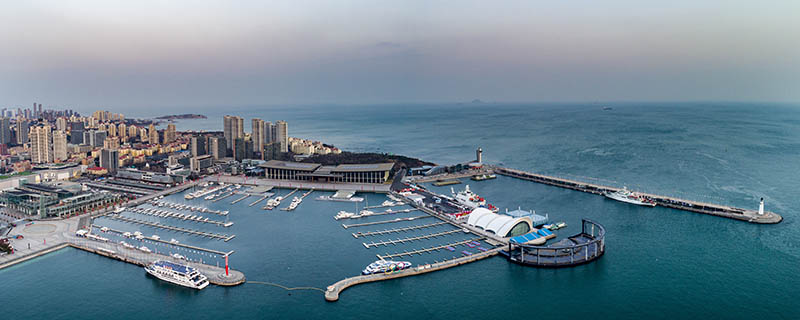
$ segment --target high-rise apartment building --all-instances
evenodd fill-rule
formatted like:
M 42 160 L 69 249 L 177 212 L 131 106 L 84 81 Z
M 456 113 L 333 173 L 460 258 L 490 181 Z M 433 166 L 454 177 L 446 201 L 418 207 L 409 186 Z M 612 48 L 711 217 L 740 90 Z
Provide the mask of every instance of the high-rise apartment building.
M 216 137 L 209 137 L 209 147 L 208 149 L 214 160 L 218 160 L 224 158 L 227 150 L 226 141 L 224 138 Z
M 281 120 L 276 122 L 276 139 L 280 149 L 280 153 L 288 153 L 288 125 L 286 121 Z
M 164 137 L 165 143 L 171 143 L 175 141 L 176 141 L 177 136 L 176 135 L 176 128 L 175 124 L 171 123 L 169 123 L 165 132 L 164 133 Z
M 239 138 L 243 138 L 244 134 L 243 125 L 243 118 L 236 116 L 225 115 L 223 119 L 224 124 L 224 137 L 226 142 L 226 146 L 228 150 L 233 150 L 234 146 L 235 139 Z
M 51 129 L 49 125 L 44 125 L 42 126 L 35 126 L 30 128 L 29 136 L 31 143 L 30 151 L 31 155 L 31 163 L 49 163 L 53 162 L 53 155 L 51 145 L 52 138 L 51 137 Z
M 206 141 L 205 137 L 201 136 L 195 136 L 190 139 L 190 150 L 193 157 L 196 157 L 201 155 L 205 155 L 207 154 L 206 147 Z
M 252 121 L 252 132 L 251 137 L 254 151 L 258 153 L 263 153 L 263 147 L 266 141 L 265 123 L 262 119 L 253 118 Z
M 101 152 L 100 162 L 100 166 L 106 169 L 110 174 L 114 175 L 118 171 L 119 165 L 119 152 L 116 150 L 107 149 L 103 149 Z
M 17 119 L 16 128 L 17 133 L 16 140 L 17 144 L 23 145 L 22 144 L 28 143 L 29 126 L 27 120 L 20 118 Z
M 150 124 L 148 131 L 148 140 L 150 144 L 158 144 L 159 142 L 159 137 L 158 132 L 154 124 Z
M 55 130 L 53 133 L 53 155 L 54 161 L 59 162 L 67 160 L 68 155 L 67 152 L 67 136 L 65 132 L 61 130 Z
M 11 136 L 10 119 L 6 117 L 0 117 L 0 143 L 5 144 L 7 144 L 11 142 Z

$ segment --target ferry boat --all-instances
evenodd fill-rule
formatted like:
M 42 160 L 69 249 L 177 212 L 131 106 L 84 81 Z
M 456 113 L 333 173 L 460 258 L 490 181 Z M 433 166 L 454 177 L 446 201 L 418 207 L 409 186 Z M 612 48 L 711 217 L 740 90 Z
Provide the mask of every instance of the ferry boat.
M 630 191 L 626 187 L 622 187 L 624 188 L 612 193 L 608 192 L 604 193 L 604 196 L 608 198 L 622 202 L 639 205 L 653 207 L 656 205 L 655 202 L 647 198 L 640 194 Z
M 452 187 L 451 191 L 455 200 L 459 203 L 473 209 L 486 206 L 486 200 L 474 193 L 470 190 L 469 185 L 466 185 L 464 190 L 456 193 Z
M 363 275 L 376 274 L 380 273 L 384 273 L 402 270 L 410 267 L 412 263 L 405 261 L 397 261 L 377 260 L 366 267 L 362 272 Z
M 200 290 L 208 286 L 208 279 L 194 268 L 176 263 L 162 260 L 158 260 L 145 267 L 146 272 L 155 277 L 168 282 L 186 287 Z

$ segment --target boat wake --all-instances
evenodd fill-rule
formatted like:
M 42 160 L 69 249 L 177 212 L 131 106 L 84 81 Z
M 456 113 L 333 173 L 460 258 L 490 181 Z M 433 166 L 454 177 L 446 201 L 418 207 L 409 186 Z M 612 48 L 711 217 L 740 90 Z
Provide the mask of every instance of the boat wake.
M 248 281 L 245 283 L 252 284 L 258 284 L 272 286 L 276 287 L 281 288 L 288 291 L 305 290 L 314 290 L 319 291 L 323 293 L 326 291 L 320 288 L 312 287 L 289 287 L 275 283 L 258 281 Z

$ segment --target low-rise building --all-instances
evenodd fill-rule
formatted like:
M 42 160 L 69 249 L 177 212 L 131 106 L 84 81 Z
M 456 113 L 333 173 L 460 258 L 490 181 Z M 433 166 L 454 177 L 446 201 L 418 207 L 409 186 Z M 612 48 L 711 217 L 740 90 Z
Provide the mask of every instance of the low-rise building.
M 265 172 L 265 177 L 269 179 L 323 182 L 362 183 L 379 184 L 386 183 L 395 164 L 391 163 L 363 164 L 342 164 L 334 166 L 324 166 L 320 164 L 312 163 L 306 163 L 271 160 L 259 165 Z

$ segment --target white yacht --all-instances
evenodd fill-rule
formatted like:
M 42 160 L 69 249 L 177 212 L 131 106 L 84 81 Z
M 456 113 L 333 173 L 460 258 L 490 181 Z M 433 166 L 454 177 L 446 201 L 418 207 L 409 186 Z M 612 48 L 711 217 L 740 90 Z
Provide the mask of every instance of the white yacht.
M 175 284 L 200 290 L 208 286 L 208 279 L 194 268 L 176 263 L 162 260 L 158 260 L 145 267 L 146 272 L 162 280 Z
M 343 211 L 339 211 L 334 217 L 335 220 L 346 219 L 351 218 L 356 215 L 353 213 L 342 210 Z
M 630 191 L 626 187 L 622 187 L 624 188 L 612 193 L 610 192 L 604 193 L 604 196 L 611 199 L 627 203 L 645 206 L 653 207 L 657 204 L 654 201 L 638 193 Z

